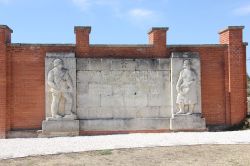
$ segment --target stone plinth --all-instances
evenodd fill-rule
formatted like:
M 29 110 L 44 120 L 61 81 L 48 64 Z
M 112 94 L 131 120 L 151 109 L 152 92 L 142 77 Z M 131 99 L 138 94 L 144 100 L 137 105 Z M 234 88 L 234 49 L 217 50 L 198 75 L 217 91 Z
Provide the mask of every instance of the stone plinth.
M 38 136 L 41 137 L 49 137 L 66 136 L 78 136 L 79 134 L 79 120 L 44 120 L 42 123 L 42 133 Z
M 188 115 L 182 114 L 184 115 L 178 114 L 180 115 L 175 115 L 174 117 L 170 119 L 170 130 L 175 131 L 185 131 L 206 130 L 206 127 L 205 118 L 201 118 L 200 114 L 196 114 Z

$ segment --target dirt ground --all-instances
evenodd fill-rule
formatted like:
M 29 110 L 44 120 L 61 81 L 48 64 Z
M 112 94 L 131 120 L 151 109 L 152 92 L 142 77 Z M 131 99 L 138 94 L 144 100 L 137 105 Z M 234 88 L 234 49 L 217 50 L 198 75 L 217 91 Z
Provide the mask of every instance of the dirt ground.
M 41 166 L 72 165 L 95 166 L 95 165 L 102 166 L 170 166 L 168 165 L 179 166 L 189 165 L 196 166 L 218 166 L 216 165 L 223 166 L 246 166 L 250 165 L 250 145 L 199 145 L 195 146 L 183 146 L 165 147 L 143 148 L 130 149 L 108 150 L 96 151 L 77 153 L 73 153 L 53 155 L 39 156 L 4 160 L 0 160 L 0 166 L 28 166 L 32 165 Z

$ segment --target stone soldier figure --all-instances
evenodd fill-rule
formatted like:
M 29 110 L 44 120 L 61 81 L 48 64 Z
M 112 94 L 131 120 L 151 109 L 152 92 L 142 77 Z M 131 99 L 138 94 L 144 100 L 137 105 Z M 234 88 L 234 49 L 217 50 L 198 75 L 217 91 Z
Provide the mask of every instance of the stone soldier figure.
M 72 95 L 73 89 L 73 85 L 71 77 L 69 73 L 68 69 L 64 68 L 64 65 L 63 60 L 59 59 L 54 59 L 53 64 L 54 68 L 48 72 L 48 84 L 50 88 L 50 92 L 52 93 L 52 100 L 51 107 L 52 119 L 64 118 L 75 119 L 76 119 L 76 115 L 72 112 L 73 104 L 73 99 Z M 62 98 L 64 98 L 64 116 L 60 115 L 59 114 L 59 106 Z
M 176 103 L 179 110 L 176 114 L 192 114 L 196 105 L 198 101 L 197 92 L 197 76 L 195 72 L 191 67 L 191 61 L 189 60 L 184 60 L 183 64 L 183 68 L 180 73 L 179 76 L 179 78 L 177 82 L 176 88 L 178 95 L 177 93 L 177 98 Z

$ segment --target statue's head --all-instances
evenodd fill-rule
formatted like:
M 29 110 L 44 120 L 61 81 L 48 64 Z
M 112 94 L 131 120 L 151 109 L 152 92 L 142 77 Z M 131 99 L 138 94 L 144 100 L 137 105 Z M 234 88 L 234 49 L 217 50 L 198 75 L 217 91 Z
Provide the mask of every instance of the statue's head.
M 191 67 L 191 61 L 189 59 L 185 59 L 187 60 L 184 60 L 183 64 L 183 68 L 186 69 L 190 69 Z
M 61 68 L 62 68 L 64 64 L 63 61 L 64 60 L 59 59 L 55 59 L 53 62 L 54 67 Z

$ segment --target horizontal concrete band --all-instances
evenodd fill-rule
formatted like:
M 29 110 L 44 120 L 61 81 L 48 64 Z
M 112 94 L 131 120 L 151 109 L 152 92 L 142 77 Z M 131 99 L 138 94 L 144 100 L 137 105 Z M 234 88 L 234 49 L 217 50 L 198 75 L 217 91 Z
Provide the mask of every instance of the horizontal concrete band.
M 175 130 L 173 131 L 169 129 L 159 129 L 157 130 L 120 130 L 114 131 L 116 130 L 112 131 L 89 131 L 81 130 L 79 133 L 79 135 L 83 136 L 87 136 L 102 135 L 120 134 L 124 134 L 141 133 L 162 133 L 180 131 L 181 132 L 197 132 L 208 131 L 208 129 L 191 129 L 193 130 L 187 129 Z
M 170 127 L 170 118 L 134 118 L 130 119 L 106 119 L 86 120 L 80 120 L 80 132 L 81 130 L 88 131 L 113 131 L 140 130 L 159 130 L 163 129 L 168 130 Z
M 124 134 L 139 133 L 161 133 L 170 132 L 170 130 L 168 129 L 161 129 L 157 130 L 125 130 L 109 131 L 89 131 L 81 130 L 79 133 L 79 135 L 83 135 L 81 136 L 87 135 L 91 136 L 92 135 L 104 135 L 119 134 Z
M 168 58 L 154 59 L 141 59 L 137 58 L 133 59 L 123 59 L 103 58 L 77 58 L 77 71 L 115 71 L 165 71 L 170 71 L 170 59 Z
M 90 44 L 89 47 L 93 48 L 98 47 L 103 48 L 101 47 L 112 48 L 130 48 L 128 47 L 135 48 L 141 48 L 145 47 L 146 48 L 150 47 L 153 48 L 153 45 L 151 44 Z M 45 43 L 47 44 L 39 43 L 9 43 L 8 46 L 34 46 L 49 47 L 60 46 L 64 46 L 68 47 L 68 46 L 72 47 L 76 47 L 76 44 L 70 43 Z M 170 45 L 166 45 L 167 48 L 187 47 L 226 47 L 229 45 L 225 44 L 172 44 Z M 244 42 L 245 45 L 248 42 Z

